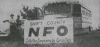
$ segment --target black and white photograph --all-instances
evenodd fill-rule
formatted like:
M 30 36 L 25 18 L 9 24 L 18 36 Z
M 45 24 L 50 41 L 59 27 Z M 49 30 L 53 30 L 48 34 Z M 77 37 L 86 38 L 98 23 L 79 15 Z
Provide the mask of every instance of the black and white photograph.
M 100 0 L 0 0 L 0 47 L 100 47 Z

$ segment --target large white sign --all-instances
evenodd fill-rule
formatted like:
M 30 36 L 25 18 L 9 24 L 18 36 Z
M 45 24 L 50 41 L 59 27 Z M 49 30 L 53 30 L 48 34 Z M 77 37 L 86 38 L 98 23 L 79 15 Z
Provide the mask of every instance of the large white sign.
M 62 19 L 48 20 L 39 20 L 25 21 L 24 28 L 25 26 L 24 31 L 24 43 L 27 44 L 42 44 L 55 43 L 73 43 L 73 19 L 72 18 L 68 18 L 66 19 Z

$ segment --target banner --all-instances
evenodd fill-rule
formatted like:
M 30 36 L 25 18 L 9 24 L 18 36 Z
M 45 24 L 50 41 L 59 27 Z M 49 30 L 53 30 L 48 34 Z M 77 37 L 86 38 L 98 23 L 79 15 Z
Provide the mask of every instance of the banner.
M 25 21 L 24 28 L 25 26 L 24 31 L 24 43 L 27 44 L 42 44 L 55 43 L 73 43 L 73 19 L 71 18 L 67 18 L 65 19 L 58 19 L 52 20 L 54 19 L 50 20 L 37 20 Z

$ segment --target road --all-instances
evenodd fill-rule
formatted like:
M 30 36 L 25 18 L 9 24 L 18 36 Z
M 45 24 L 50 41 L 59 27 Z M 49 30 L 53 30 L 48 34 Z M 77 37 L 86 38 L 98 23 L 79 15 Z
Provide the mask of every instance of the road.
M 100 47 L 100 31 L 98 30 L 96 31 L 94 31 L 84 34 L 74 36 L 74 43 L 72 44 L 65 44 L 67 43 L 59 44 L 40 44 L 42 45 L 36 44 L 31 44 L 33 45 L 29 44 L 31 45 L 25 44 L 24 45 L 24 41 L 16 41 L 18 40 L 14 41 L 10 40 L 10 41 L 3 39 L 1 41 L 1 37 L 0 40 L 0 47 L 34 47 L 32 46 L 37 47 Z
M 100 31 L 98 29 L 97 31 L 91 32 L 88 34 L 81 35 L 75 36 L 75 41 L 78 47 L 100 47 Z

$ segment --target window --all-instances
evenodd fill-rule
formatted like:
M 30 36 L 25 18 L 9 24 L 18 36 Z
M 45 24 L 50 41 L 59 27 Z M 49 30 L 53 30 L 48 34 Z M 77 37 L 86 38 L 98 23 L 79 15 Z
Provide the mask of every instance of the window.
M 85 11 L 83 10 L 81 11 L 82 15 L 85 15 Z
M 73 8 L 73 12 L 81 12 L 81 5 L 79 4 L 74 4 Z
M 72 15 L 76 17 L 78 17 L 82 15 L 81 12 L 81 5 L 79 4 L 74 4 L 73 7 L 73 14 Z

